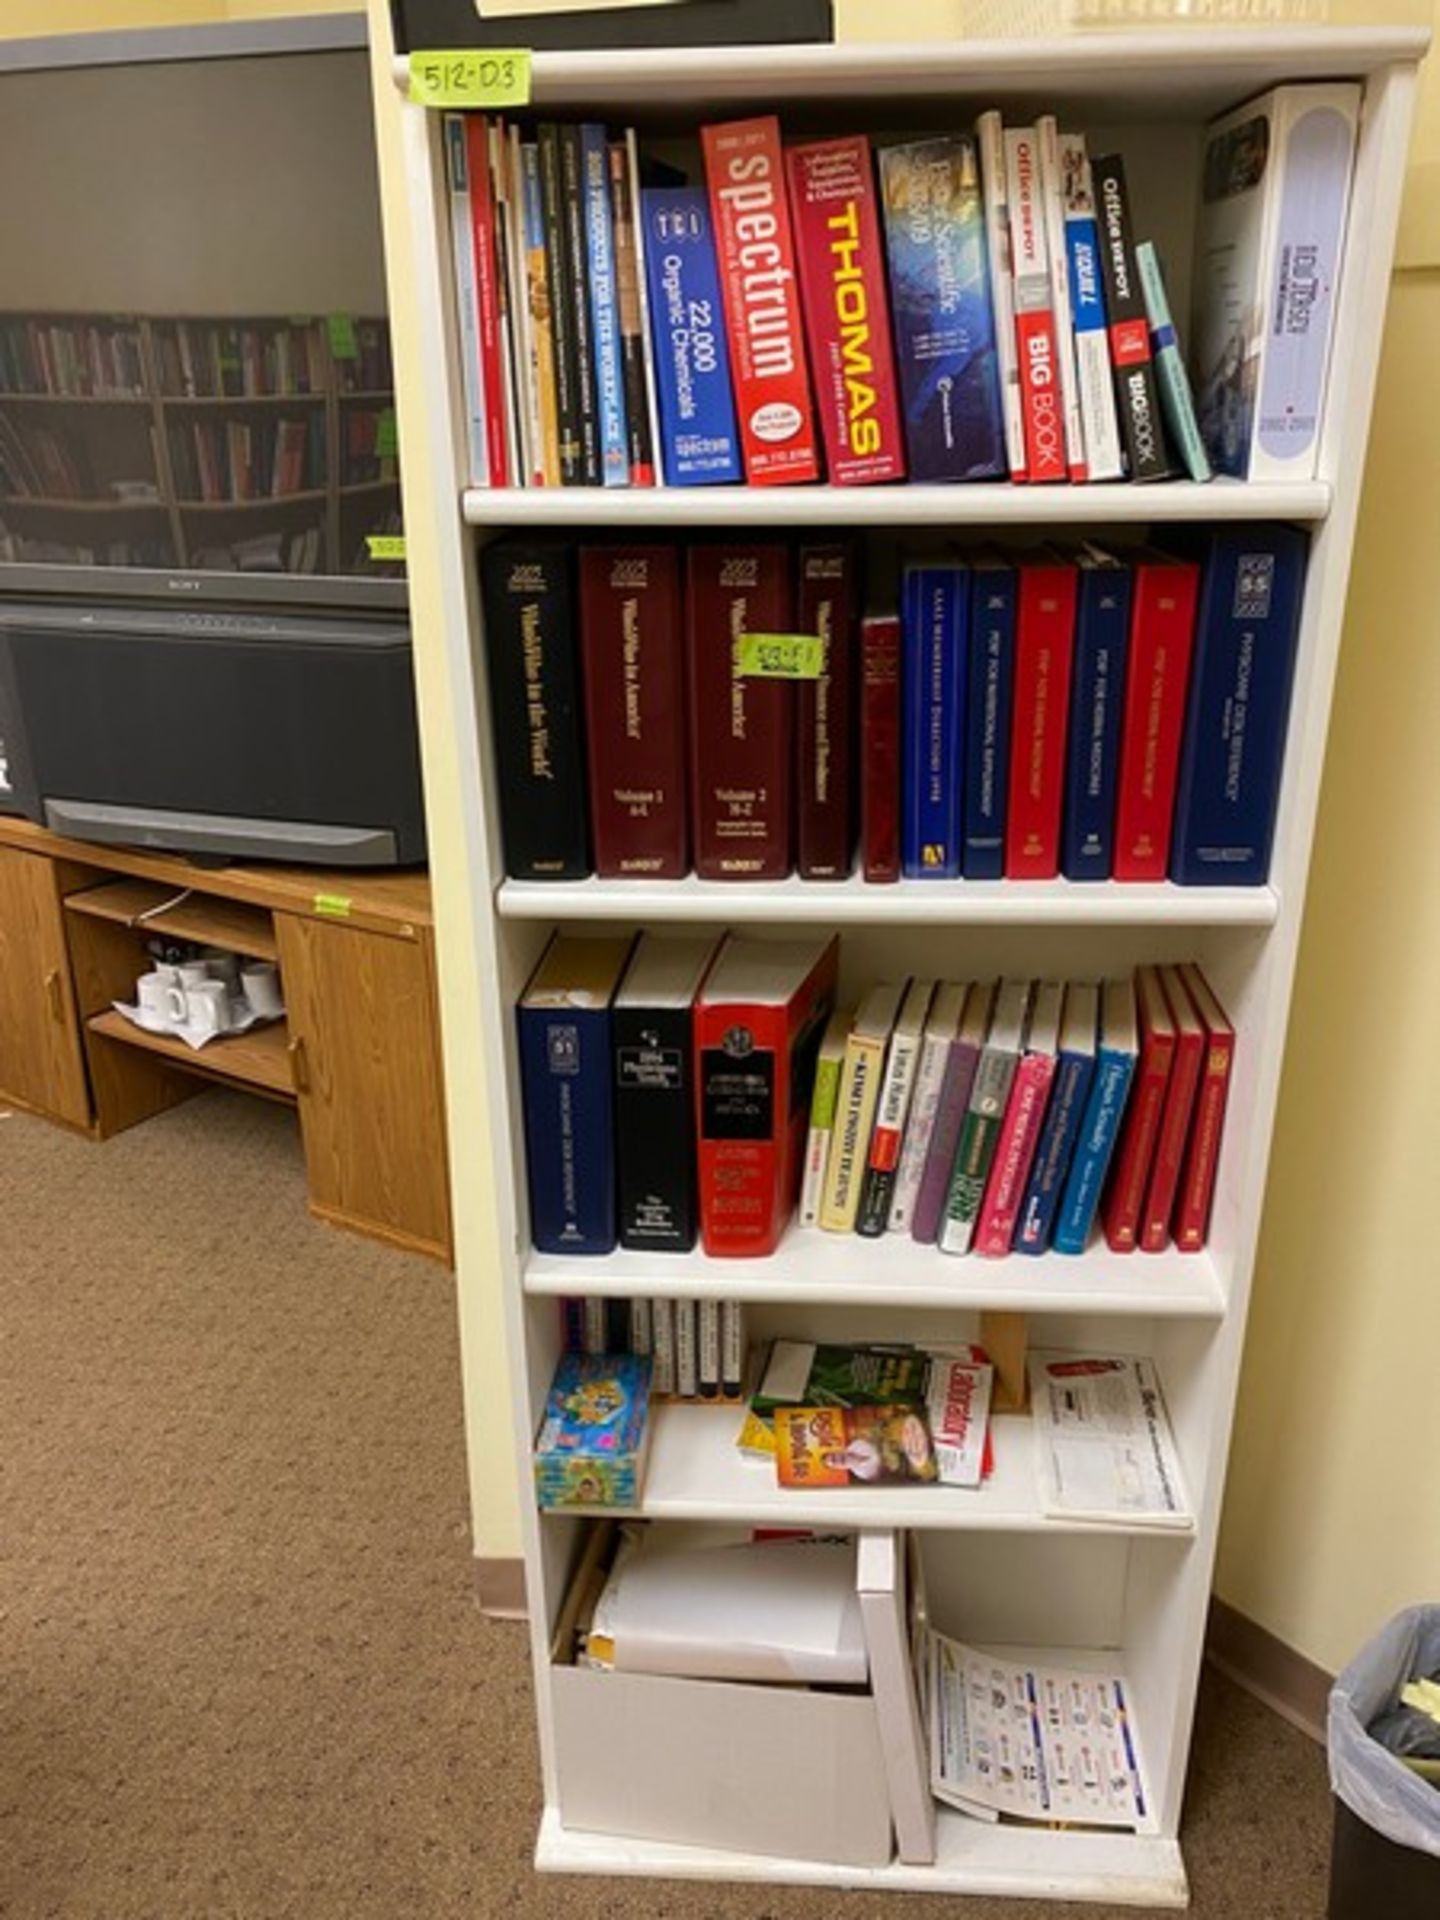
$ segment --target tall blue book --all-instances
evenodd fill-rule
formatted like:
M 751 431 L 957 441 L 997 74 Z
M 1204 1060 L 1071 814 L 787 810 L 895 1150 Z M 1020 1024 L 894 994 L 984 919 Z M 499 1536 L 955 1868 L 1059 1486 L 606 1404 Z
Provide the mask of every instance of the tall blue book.
M 1053 1244 L 1057 1252 L 1077 1256 L 1085 1251 L 1135 1070 L 1138 1048 L 1134 979 L 1106 982 L 1102 990 L 1100 1032 L 1094 1073 L 1054 1225 Z
M 1170 878 L 1185 885 L 1261 885 L 1268 877 L 1282 774 L 1308 554 L 1308 536 L 1300 529 L 1273 523 L 1211 531 L 1191 553 L 1201 559 L 1203 570 L 1171 842 Z
M 1004 872 L 1004 848 L 1012 715 L 1017 593 L 1016 569 L 998 552 L 983 552 L 970 558 L 971 595 L 964 755 L 962 872 L 967 879 L 1002 879 Z
M 594 365 L 602 481 L 606 487 L 628 486 L 630 478 L 629 444 L 610 176 L 609 146 L 605 126 L 597 123 L 582 123 L 580 130 L 585 231 L 594 351 Z
M 556 937 L 552 938 L 517 1007 L 529 1201 L 533 1242 L 543 1252 L 588 1255 L 608 1253 L 616 1243 L 616 1185 L 612 1070 L 612 1002 L 630 950 L 631 936 Z
M 707 191 L 701 187 L 655 187 L 641 189 L 644 260 L 660 423 L 661 455 L 665 482 L 673 487 L 739 482 L 743 477 L 717 259 Z
M 1050 1099 L 1012 1241 L 1012 1251 L 1032 1255 L 1042 1254 L 1050 1244 L 1051 1229 L 1087 1106 L 1095 1069 L 1100 989 L 1091 983 L 1071 983 L 1067 988 L 1059 1038 L 1056 1068 Z
M 1131 597 L 1131 570 L 1113 556 L 1089 545 L 1075 554 L 1078 581 L 1074 661 L 1072 674 L 1061 857 L 1062 873 L 1072 881 L 1106 880 L 1111 876 Z
M 957 878 L 961 869 L 962 770 L 966 638 L 969 612 L 967 568 L 957 563 L 907 565 L 902 589 L 902 726 L 901 849 L 903 874 L 913 878 Z

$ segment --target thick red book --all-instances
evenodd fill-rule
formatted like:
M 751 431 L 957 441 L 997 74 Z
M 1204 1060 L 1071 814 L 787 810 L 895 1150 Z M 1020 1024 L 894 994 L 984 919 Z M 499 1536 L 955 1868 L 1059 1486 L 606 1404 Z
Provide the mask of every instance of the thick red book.
M 1207 1239 L 1234 1056 L 1235 1031 L 1198 967 L 1187 963 L 1179 969 L 1187 991 L 1205 1030 L 1204 1058 L 1174 1217 L 1174 1240 L 1181 1252 L 1201 1251 Z
M 481 369 L 488 454 L 488 484 L 493 487 L 510 485 L 506 421 L 505 375 L 502 362 L 501 303 L 498 275 L 501 270 L 497 246 L 497 229 L 491 183 L 489 120 L 484 114 L 468 113 L 465 117 L 470 206 L 476 268 L 476 292 Z
M 745 634 L 792 633 L 791 552 L 782 545 L 695 544 L 687 552 L 686 663 L 691 753 L 691 823 L 695 870 L 701 878 L 754 880 L 786 877 L 791 870 L 794 686 L 784 679 L 747 676 L 739 671 L 736 642 Z
M 1162 1252 L 1169 1244 L 1171 1214 L 1178 1186 L 1205 1050 L 1205 1029 L 1192 1004 L 1178 968 L 1165 965 L 1158 970 L 1175 1029 L 1175 1052 L 1141 1220 L 1139 1244 L 1143 1252 Z
M 799 548 L 796 626 L 798 633 L 819 635 L 826 649 L 820 678 L 796 683 L 796 849 L 798 873 L 804 879 L 844 879 L 850 875 L 854 846 L 854 815 L 851 781 L 851 742 L 854 720 L 856 554 L 854 548 L 842 544 Z
M 726 941 L 699 994 L 694 1013 L 699 1188 L 702 1246 L 712 1256 L 766 1256 L 774 1251 L 797 1202 L 816 1056 L 835 999 L 839 938 L 780 941 L 732 937 Z
M 884 262 L 869 139 L 864 134 L 788 147 L 785 154 L 811 372 L 830 482 L 843 485 L 903 480 L 905 464 Z
M 683 646 L 678 553 L 673 546 L 582 547 L 580 558 L 580 619 L 592 846 L 596 873 L 605 877 L 680 878 L 688 872 Z
M 816 481 L 820 470 L 803 337 L 795 253 L 784 182 L 779 120 L 769 117 L 702 127 L 702 140 L 747 482 L 753 485 Z
M 861 834 L 864 879 L 868 882 L 895 882 L 900 878 L 900 620 L 894 615 L 866 616 L 861 627 Z
M 1155 1152 L 1172 1071 L 1176 1042 L 1174 1024 L 1156 966 L 1144 965 L 1136 969 L 1136 997 L 1140 1042 L 1139 1056 L 1103 1206 L 1105 1240 L 1113 1253 L 1132 1252 L 1137 1247 L 1141 1214 Z
M 1199 576 L 1195 563 L 1148 553 L 1135 564 L 1116 812 L 1114 879 L 1121 881 L 1158 881 L 1166 879 L 1180 750 L 1184 724 Z
M 1016 627 L 1010 763 L 1005 838 L 1005 876 L 1010 879 L 1051 879 L 1058 875 L 1066 743 L 1073 655 L 1077 587 L 1075 567 L 1056 556 L 1021 562 Z

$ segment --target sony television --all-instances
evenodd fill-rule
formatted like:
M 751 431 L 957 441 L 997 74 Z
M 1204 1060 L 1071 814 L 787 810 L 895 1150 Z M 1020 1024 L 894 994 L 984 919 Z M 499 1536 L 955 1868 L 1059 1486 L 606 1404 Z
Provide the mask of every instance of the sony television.
M 425 857 L 404 571 L 398 448 L 364 15 L 353 14 L 12 41 L 0 47 L 0 171 L 25 187 L 0 198 L 0 807 L 79 838 L 224 857 L 388 866 Z

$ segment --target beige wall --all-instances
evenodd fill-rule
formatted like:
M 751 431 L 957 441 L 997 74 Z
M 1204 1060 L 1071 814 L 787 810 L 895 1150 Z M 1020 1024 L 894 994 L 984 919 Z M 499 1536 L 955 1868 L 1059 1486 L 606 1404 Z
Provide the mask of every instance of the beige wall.
M 310 0 L 310 4 L 300 4 L 300 0 L 0 0 L 0 38 L 100 31 L 106 29 L 195 25 L 221 21 L 304 14 L 364 12 L 363 0 Z

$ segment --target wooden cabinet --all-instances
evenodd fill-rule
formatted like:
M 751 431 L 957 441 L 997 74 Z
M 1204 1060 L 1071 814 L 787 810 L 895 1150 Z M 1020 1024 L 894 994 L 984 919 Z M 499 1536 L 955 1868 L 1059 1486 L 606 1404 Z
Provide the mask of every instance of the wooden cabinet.
M 447 1258 L 450 1244 L 449 1201 L 432 948 L 427 931 L 419 928 L 380 935 L 343 924 L 280 911 L 274 917 L 289 1026 L 289 1045 L 306 1155 L 312 1213 Z
M 91 1116 L 84 1057 L 75 1014 L 62 905 L 62 867 L 46 857 L 0 846 L 0 1097 L 80 1129 L 88 1129 Z

